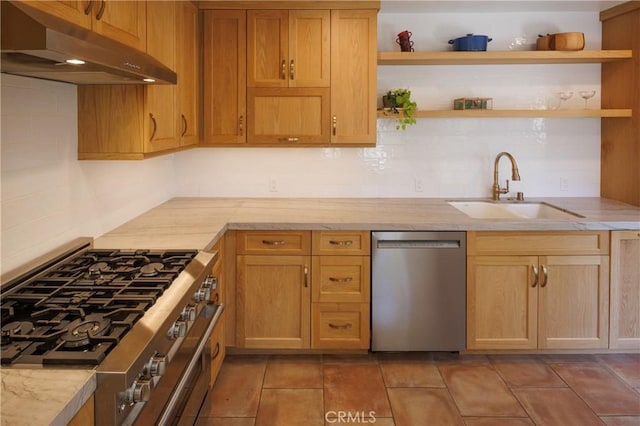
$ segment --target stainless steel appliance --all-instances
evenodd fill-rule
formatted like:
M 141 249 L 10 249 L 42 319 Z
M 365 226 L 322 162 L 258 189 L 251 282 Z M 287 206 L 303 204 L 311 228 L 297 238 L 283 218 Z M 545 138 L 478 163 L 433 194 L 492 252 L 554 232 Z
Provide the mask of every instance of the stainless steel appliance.
M 418 232 L 372 232 L 372 351 L 459 351 L 465 348 L 466 296 L 466 232 Z
M 3 366 L 46 368 L 64 368 L 73 367 L 96 368 L 97 388 L 95 394 L 95 424 L 168 424 L 194 421 L 208 388 L 211 355 L 210 338 L 223 309 L 221 305 L 210 302 L 211 292 L 217 290 L 217 278 L 211 275 L 218 254 L 193 250 L 99 250 L 91 248 L 91 240 L 84 239 L 66 247 L 3 283 L 0 295 L 2 322 L 2 342 L 0 356 Z

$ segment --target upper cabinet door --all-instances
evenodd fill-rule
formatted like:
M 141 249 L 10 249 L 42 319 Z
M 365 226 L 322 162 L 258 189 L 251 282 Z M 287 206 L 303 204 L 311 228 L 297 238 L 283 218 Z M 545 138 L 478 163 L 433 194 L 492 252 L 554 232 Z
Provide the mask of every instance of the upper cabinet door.
M 330 10 L 291 10 L 289 14 L 289 45 L 288 76 L 289 87 L 330 87 Z
M 242 10 L 205 10 L 204 15 L 204 74 L 203 78 L 204 84 L 204 144 L 244 144 L 246 140 L 246 33 L 246 12 Z
M 97 6 L 97 2 L 85 0 L 69 1 L 39 1 L 21 2 L 38 9 L 44 12 L 85 28 L 91 30 L 93 17 L 92 12 L 93 8 Z
M 147 2 L 141 1 L 130 1 L 104 0 L 93 5 L 93 15 L 96 19 L 92 22 L 94 31 L 114 40 L 142 51 L 146 51 L 147 47 L 146 42 L 146 16 Z
M 200 132 L 199 108 L 200 80 L 199 76 L 200 62 L 200 47 L 198 42 L 199 28 L 198 7 L 190 1 L 177 2 L 178 11 L 177 36 L 178 44 L 176 48 L 176 67 L 178 75 L 178 90 L 180 125 L 180 145 L 184 146 L 198 144 Z
M 247 85 L 251 87 L 330 87 L 330 10 L 249 10 L 247 17 L 248 80 Z
M 377 35 L 377 10 L 332 10 L 331 20 L 331 109 L 332 119 L 331 144 L 375 145 L 376 139 Z
M 248 10 L 247 18 L 247 87 L 288 87 L 288 47 L 289 43 L 288 26 L 288 10 Z

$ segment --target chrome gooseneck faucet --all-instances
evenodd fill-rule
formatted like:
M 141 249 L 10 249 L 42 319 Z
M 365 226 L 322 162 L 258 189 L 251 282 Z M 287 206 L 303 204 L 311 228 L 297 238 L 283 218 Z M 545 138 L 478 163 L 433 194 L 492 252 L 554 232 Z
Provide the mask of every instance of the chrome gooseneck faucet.
M 520 181 L 520 177 L 516 161 L 512 155 L 507 152 L 501 152 L 496 156 L 494 164 L 494 176 L 492 196 L 493 200 L 500 200 L 500 194 L 507 194 L 509 191 L 509 180 L 507 179 L 505 188 L 501 188 L 499 182 L 499 177 L 498 168 L 500 159 L 505 156 L 510 160 L 512 167 L 512 181 Z

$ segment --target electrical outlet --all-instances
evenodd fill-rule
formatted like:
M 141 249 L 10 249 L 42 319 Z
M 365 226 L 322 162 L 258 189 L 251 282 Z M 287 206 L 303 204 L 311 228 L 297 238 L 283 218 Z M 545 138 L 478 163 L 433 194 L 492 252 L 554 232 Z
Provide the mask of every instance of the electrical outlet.
M 276 178 L 270 177 L 268 182 L 269 192 L 278 192 L 278 182 Z
M 421 177 L 416 176 L 415 178 L 414 176 L 414 188 L 415 192 L 423 192 L 424 190 L 423 185 L 423 181 Z
M 569 190 L 569 186 L 568 179 L 566 178 L 560 178 L 560 191 L 567 191 Z

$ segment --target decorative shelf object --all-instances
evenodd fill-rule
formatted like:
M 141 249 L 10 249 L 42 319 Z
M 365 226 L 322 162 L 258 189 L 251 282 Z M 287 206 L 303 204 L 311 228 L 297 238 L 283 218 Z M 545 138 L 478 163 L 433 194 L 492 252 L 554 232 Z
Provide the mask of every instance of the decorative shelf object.
M 440 51 L 411 52 L 389 51 L 378 52 L 378 65 L 481 65 L 504 64 L 561 64 L 584 63 L 598 63 L 631 59 L 633 50 L 582 50 L 580 51 L 484 51 L 480 52 Z
M 601 118 L 632 117 L 632 109 L 578 109 L 556 110 L 500 110 L 477 109 L 473 110 L 416 110 L 413 117 L 420 118 Z M 378 118 L 396 119 L 398 115 L 386 111 L 380 110 L 376 113 Z

